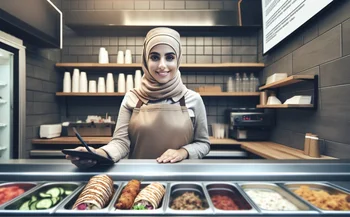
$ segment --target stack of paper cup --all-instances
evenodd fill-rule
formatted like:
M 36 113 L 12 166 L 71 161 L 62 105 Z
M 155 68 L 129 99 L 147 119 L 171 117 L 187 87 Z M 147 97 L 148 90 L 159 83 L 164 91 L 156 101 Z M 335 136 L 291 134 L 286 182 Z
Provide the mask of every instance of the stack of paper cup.
M 133 76 L 131 75 L 127 75 L 126 86 L 126 92 L 131 91 L 129 90 L 133 89 L 133 85 L 134 87 L 133 83 L 134 81 L 133 80 Z
M 120 64 L 124 64 L 124 52 L 122 51 L 118 51 L 117 59 L 117 63 Z
M 114 92 L 114 80 L 113 75 L 112 73 L 108 73 L 107 76 L 107 82 L 106 80 L 107 86 L 107 91 L 105 92 L 112 93 Z
M 125 93 L 125 77 L 124 73 L 119 73 L 118 80 L 118 92 L 123 93 Z
M 108 53 L 106 49 L 103 47 L 101 47 L 99 51 L 99 63 L 104 64 L 109 63 Z
M 125 53 L 125 60 L 124 58 L 125 64 L 131 64 L 132 62 L 131 50 L 126 50 Z
M 75 93 L 79 92 L 79 88 L 80 76 L 79 69 L 74 69 L 73 72 L 72 87 L 72 92 L 76 92 Z
M 71 93 L 71 77 L 70 72 L 65 72 L 63 82 L 63 92 L 69 93 L 70 91 Z
M 135 82 L 135 88 L 140 88 L 141 84 L 141 79 L 142 75 L 141 74 L 141 70 L 136 70 L 135 73 L 134 84 Z
M 97 90 L 98 88 L 98 93 L 104 93 L 106 92 L 105 88 L 106 90 L 105 82 L 105 78 L 103 77 L 99 77 L 98 80 L 98 86 Z
M 79 92 L 86 93 L 88 89 L 87 84 L 87 77 L 86 72 L 81 72 L 80 75 L 79 91 Z
M 96 81 L 94 80 L 90 80 L 89 83 L 89 93 L 96 93 Z

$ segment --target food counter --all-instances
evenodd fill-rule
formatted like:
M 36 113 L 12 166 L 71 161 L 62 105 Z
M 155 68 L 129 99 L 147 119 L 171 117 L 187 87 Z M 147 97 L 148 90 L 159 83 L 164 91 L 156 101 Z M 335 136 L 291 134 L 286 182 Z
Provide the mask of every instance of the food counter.
M 122 160 L 113 166 L 104 166 L 82 170 L 77 168 L 64 160 L 9 160 L 0 164 L 0 203 L 4 195 L 3 191 L 14 192 L 11 199 L 0 204 L 0 215 L 5 216 L 350 216 L 350 161 L 340 160 L 290 160 L 286 161 L 254 160 L 188 160 L 174 164 L 159 164 L 152 160 Z M 153 195 L 152 190 L 145 194 L 146 188 L 160 186 L 162 194 L 151 207 L 136 205 L 131 202 L 132 208 L 125 209 L 116 208 L 124 196 L 131 179 L 139 182 L 139 191 L 134 202 L 144 192 L 142 203 Z M 83 200 L 90 190 L 94 194 L 101 192 L 109 192 L 101 206 L 91 203 Z M 109 180 L 109 187 L 97 183 L 104 183 Z M 343 212 L 338 209 L 348 209 Z

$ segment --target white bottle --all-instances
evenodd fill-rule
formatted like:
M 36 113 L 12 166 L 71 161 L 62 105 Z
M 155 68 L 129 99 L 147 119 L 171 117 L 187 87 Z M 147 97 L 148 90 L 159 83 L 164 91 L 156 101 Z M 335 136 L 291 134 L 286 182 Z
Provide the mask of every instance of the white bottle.
M 243 73 L 242 84 L 243 88 L 242 86 L 242 91 L 244 92 L 248 92 L 249 90 L 249 78 L 248 78 L 246 73 Z
M 239 73 L 236 73 L 235 86 L 236 92 L 242 92 L 242 87 L 241 89 L 242 85 L 242 81 L 240 77 Z
M 230 76 L 227 81 L 227 92 L 234 92 L 233 78 Z
M 255 92 L 256 90 L 256 78 L 255 78 L 253 73 L 250 73 L 249 82 L 249 92 Z

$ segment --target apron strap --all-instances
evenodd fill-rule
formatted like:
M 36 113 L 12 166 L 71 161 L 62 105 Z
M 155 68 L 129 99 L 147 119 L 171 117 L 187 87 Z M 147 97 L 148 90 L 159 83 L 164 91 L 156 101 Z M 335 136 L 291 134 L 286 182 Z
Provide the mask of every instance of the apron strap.
M 186 106 L 185 100 L 184 96 L 180 99 L 179 103 L 180 101 L 180 106 Z M 140 108 L 143 104 L 144 103 L 140 100 L 138 100 L 138 101 L 135 108 Z

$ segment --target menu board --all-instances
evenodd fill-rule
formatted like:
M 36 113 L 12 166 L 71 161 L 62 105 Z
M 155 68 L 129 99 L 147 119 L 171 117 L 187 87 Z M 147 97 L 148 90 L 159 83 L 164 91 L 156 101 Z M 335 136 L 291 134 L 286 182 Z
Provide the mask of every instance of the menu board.
M 334 0 L 262 0 L 263 29 L 263 52 L 264 54 L 293 32 L 316 14 L 333 1 Z

